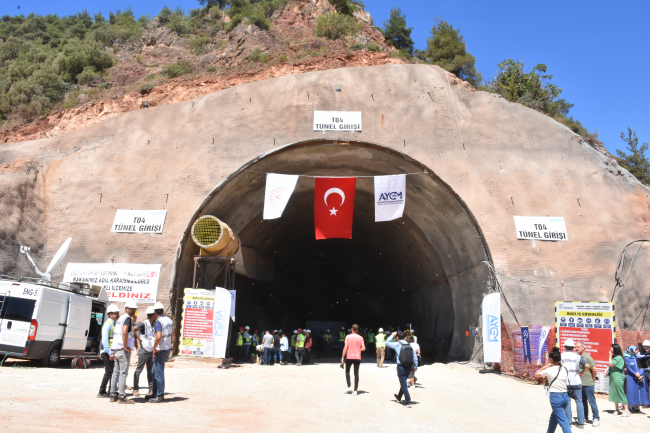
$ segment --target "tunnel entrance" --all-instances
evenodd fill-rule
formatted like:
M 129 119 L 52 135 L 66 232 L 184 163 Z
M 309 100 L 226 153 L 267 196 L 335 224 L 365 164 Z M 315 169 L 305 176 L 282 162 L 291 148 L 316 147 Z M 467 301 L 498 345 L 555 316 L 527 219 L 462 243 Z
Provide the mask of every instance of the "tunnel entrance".
M 312 141 L 290 145 L 260 156 L 233 173 L 212 191 L 201 204 L 187 227 L 181 242 L 172 277 L 172 302 L 178 307 L 184 287 L 192 286 L 193 258 L 200 251 L 190 238 L 191 224 L 201 215 L 213 215 L 225 222 L 239 235 L 242 245 L 274 260 L 274 273 L 268 282 L 237 275 L 235 283 L 237 294 L 236 326 L 291 330 L 304 326 L 307 321 L 343 321 L 348 328 L 354 323 L 374 329 L 413 325 L 424 356 L 433 360 L 470 358 L 475 339 L 465 334 L 471 325 L 478 326 L 481 300 L 491 284 L 487 268 L 481 261 L 492 260 L 480 229 L 469 209 L 451 188 L 430 169 L 406 155 L 378 145 L 355 142 Z M 408 176 L 404 217 L 393 221 L 376 223 L 374 219 L 374 185 L 372 177 L 359 177 L 357 181 L 352 239 L 314 240 L 314 178 L 300 176 L 295 191 L 280 219 L 262 221 L 266 172 L 315 176 L 366 176 L 411 173 L 421 173 Z

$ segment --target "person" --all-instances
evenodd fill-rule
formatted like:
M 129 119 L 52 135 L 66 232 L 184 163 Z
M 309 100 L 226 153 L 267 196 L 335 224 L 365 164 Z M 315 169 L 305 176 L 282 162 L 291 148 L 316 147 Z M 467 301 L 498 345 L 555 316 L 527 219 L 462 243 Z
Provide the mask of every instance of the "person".
M 638 343 L 639 353 L 637 357 L 638 364 L 640 368 L 644 369 L 643 377 L 646 382 L 650 385 L 650 340 L 646 340 L 642 343 Z
M 243 340 L 243 363 L 250 362 L 250 357 L 249 357 L 252 339 L 250 334 L 249 333 L 250 329 L 249 325 L 244 327 Z
M 379 328 L 377 333 L 375 337 L 376 343 L 376 349 L 377 367 L 383 368 L 383 364 L 385 357 L 386 351 L 385 336 L 383 328 Z
M 252 347 L 255 347 L 260 344 L 260 340 L 257 329 L 255 329 L 253 334 L 251 336 L 251 343 Z
M 266 329 L 264 333 L 262 340 L 262 344 L 264 349 L 264 365 L 269 366 L 271 365 L 273 350 L 274 342 L 273 335 L 271 335 L 270 330 Z
M 369 353 L 375 353 L 375 335 L 371 328 L 370 330 L 367 331 Z
M 160 403 L 164 401 L 165 380 L 164 371 L 165 364 L 172 348 L 173 323 L 172 319 L 166 316 L 164 312 L 164 306 L 158 301 L 154 306 L 154 325 L 155 337 L 153 353 L 154 361 L 154 389 L 156 392 L 154 397 L 149 399 L 149 403 Z
M 566 414 L 566 407 L 570 405 L 570 399 L 567 392 L 567 384 L 569 373 L 566 367 L 562 365 L 562 355 L 558 347 L 554 347 L 548 354 L 547 364 L 534 373 L 534 378 L 546 378 L 548 384 L 546 388 L 552 410 L 548 426 L 547 433 L 554 433 L 559 423 L 563 433 L 570 433 L 571 429 L 569 420 Z
M 588 421 L 589 406 L 591 406 L 593 415 L 593 427 L 598 427 L 600 424 L 599 417 L 599 413 L 595 396 L 595 384 L 594 380 L 597 376 L 597 368 L 596 368 L 594 359 L 586 352 L 585 344 L 581 342 L 576 342 L 576 352 L 588 363 L 583 368 L 580 374 L 582 382 L 582 399 L 584 411 L 585 421 Z
M 154 394 L 153 363 L 153 348 L 155 340 L 155 330 L 153 325 L 154 321 L 154 307 L 148 307 L 146 311 L 147 319 L 137 324 L 135 337 L 140 342 L 140 347 L 138 350 L 138 363 L 134 375 L 133 396 L 138 398 L 139 394 L 139 378 L 141 373 L 146 366 L 147 381 L 148 385 L 147 400 Z
M 110 397 L 106 390 L 107 386 L 110 388 L 109 384 L 113 375 L 114 361 L 114 356 L 112 348 L 111 348 L 113 340 L 115 328 L 115 323 L 119 316 L 119 309 L 116 304 L 111 304 L 107 309 L 107 314 L 108 318 L 104 323 L 102 327 L 102 335 L 100 357 L 104 363 L 105 369 L 104 375 L 101 382 L 99 392 L 97 396 L 99 398 L 105 398 Z
M 327 329 L 327 330 L 323 337 L 324 347 L 325 357 L 330 357 L 332 338 L 333 338 L 331 334 L 329 329 Z
M 282 362 L 281 345 L 280 341 L 281 339 L 278 332 L 275 332 L 273 337 L 274 341 L 273 352 L 274 350 L 274 365 L 281 365 Z
M 340 332 L 339 333 L 339 338 L 338 340 L 340 348 L 341 354 L 342 354 L 343 349 L 346 336 L 345 329 L 346 328 L 342 327 Z
M 406 406 L 411 407 L 411 397 L 408 390 L 407 383 L 407 377 L 409 376 L 411 369 L 417 372 L 417 356 L 408 343 L 404 340 L 405 336 L 403 331 L 393 332 L 393 333 L 386 341 L 386 345 L 395 351 L 397 364 L 397 373 L 400 384 L 400 391 L 394 395 L 397 401 Z M 412 353 L 413 361 L 411 364 L 410 359 L 406 360 L 406 355 L 402 361 L 400 358 L 400 353 L 404 348 L 405 352 L 409 349 Z M 405 398 L 404 402 L 401 401 L 403 395 Z M 396 338 L 395 342 L 392 341 Z
M 298 334 L 298 330 L 294 330 L 291 339 L 291 347 L 292 357 L 294 364 L 297 363 L 296 356 L 296 338 Z
M 287 363 L 289 359 L 289 341 L 284 332 L 282 333 L 282 337 L 280 340 L 281 360 L 281 364 L 287 365 Z
M 626 350 L 624 357 L 626 368 L 626 392 L 628 400 L 628 407 L 636 412 L 639 410 L 639 406 L 650 404 L 648 396 L 648 388 L 643 376 L 644 370 L 639 368 L 637 361 L 637 356 L 639 351 L 636 346 L 629 346 Z
M 419 345 L 414 341 L 414 338 L 412 334 L 407 340 L 413 349 L 413 350 L 417 357 L 418 365 L 422 366 L 421 362 L 421 358 L 420 354 L 421 354 Z M 413 370 L 411 372 L 408 378 L 410 381 L 409 388 L 414 387 L 415 387 L 415 383 L 417 379 Z
M 411 331 L 411 335 L 413 338 L 415 343 L 418 343 L 418 339 L 413 328 L 411 328 L 410 333 Z
M 137 309 L 137 302 L 132 298 L 125 303 L 125 313 L 116 320 L 115 327 L 118 333 L 114 337 L 111 347 L 114 357 L 114 366 L 110 389 L 111 393 L 110 401 L 122 404 L 134 404 L 134 400 L 127 400 L 125 392 L 131 354 L 131 352 L 135 347 L 135 342 L 131 315 L 132 317 Z
M 361 353 L 366 350 L 365 342 L 362 337 L 358 334 L 359 328 L 358 324 L 354 324 L 350 335 L 346 336 L 341 361 L 341 365 L 345 364 L 347 387 L 345 393 L 350 394 L 357 395 L 359 380 L 359 369 L 361 361 Z M 353 365 L 354 367 L 354 371 L 355 381 L 353 390 L 351 385 L 350 370 Z
M 304 360 L 305 364 L 309 364 L 310 360 L 310 355 L 313 345 L 313 339 L 311 336 L 311 332 L 309 329 L 305 330 L 305 345 Z
M 244 332 L 244 328 L 240 327 L 238 333 L 237 331 L 234 356 L 233 357 L 234 361 L 241 361 L 243 353 L 243 344 L 244 338 L 243 336 Z
M 568 393 L 573 392 L 575 401 L 578 420 L 577 423 L 578 428 L 584 428 L 584 424 L 585 420 L 584 415 L 584 407 L 582 401 L 582 380 L 579 374 L 580 368 L 588 364 L 586 362 L 579 354 L 573 352 L 575 344 L 573 340 L 569 338 L 564 342 L 565 350 L 561 356 L 561 361 L 563 366 L 566 367 L 569 373 L 567 387 Z M 571 408 L 571 404 L 569 404 L 566 409 L 566 415 L 570 422 L 573 421 Z
M 305 335 L 303 335 L 302 331 L 299 327 L 298 332 L 298 333 L 296 337 L 296 364 L 294 365 L 301 366 L 302 364 L 303 359 L 305 348 L 304 350 L 305 342 Z
M 621 348 L 618 344 L 612 344 L 609 353 L 609 401 L 615 403 L 615 407 L 617 415 L 629 416 L 628 401 L 624 391 L 624 386 L 625 376 L 624 372 L 625 362 Z M 619 403 L 623 406 L 624 412 L 619 411 Z

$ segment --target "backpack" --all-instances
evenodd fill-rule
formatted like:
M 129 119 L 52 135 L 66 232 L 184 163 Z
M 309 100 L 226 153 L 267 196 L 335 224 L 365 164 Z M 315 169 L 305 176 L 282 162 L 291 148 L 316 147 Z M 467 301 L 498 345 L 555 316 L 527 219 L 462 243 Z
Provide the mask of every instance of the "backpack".
M 412 346 L 408 344 L 402 344 L 401 347 L 399 357 L 399 361 L 402 366 L 408 368 L 412 368 L 414 364 L 414 354 Z

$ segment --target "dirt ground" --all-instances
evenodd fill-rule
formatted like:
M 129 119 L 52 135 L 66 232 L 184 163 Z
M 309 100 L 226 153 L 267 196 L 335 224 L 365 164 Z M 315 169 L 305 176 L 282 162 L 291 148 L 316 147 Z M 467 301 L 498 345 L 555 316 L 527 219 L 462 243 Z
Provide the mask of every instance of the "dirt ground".
M 359 396 L 346 395 L 345 373 L 335 362 L 301 366 L 264 366 L 252 365 L 226 370 L 219 369 L 213 364 L 182 358 L 177 358 L 166 366 L 166 403 L 146 404 L 143 398 L 135 398 L 136 405 L 120 405 L 96 397 L 103 372 L 101 365 L 96 362 L 89 370 L 71 369 L 68 362 L 57 370 L 43 368 L 32 362 L 6 360 L 0 371 L 0 432 L 72 432 L 141 431 L 146 428 L 176 427 L 177 431 L 195 429 L 223 432 L 268 431 L 290 432 L 305 429 L 314 432 L 348 431 L 353 432 L 467 432 L 546 431 L 550 408 L 542 387 L 493 374 L 480 374 L 476 367 L 453 364 L 426 365 L 417 370 L 418 384 L 412 394 L 413 408 L 400 406 L 393 398 L 399 387 L 393 362 L 380 369 L 368 358 L 361 366 Z M 604 399 L 598 399 L 603 432 L 625 432 L 647 428 L 650 422 L 646 414 L 635 414 L 625 419 L 613 414 L 613 404 Z M 132 385 L 133 365 L 127 382 Z M 146 373 L 141 378 L 141 387 L 146 383 Z

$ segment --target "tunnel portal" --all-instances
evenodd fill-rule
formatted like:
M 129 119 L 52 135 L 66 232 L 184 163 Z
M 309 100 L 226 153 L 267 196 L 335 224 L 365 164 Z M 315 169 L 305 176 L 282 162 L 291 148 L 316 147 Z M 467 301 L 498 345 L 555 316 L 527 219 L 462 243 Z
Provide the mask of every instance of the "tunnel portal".
M 180 246 L 172 283 L 173 298 L 182 297 L 183 288 L 192 286 L 193 257 L 200 252 L 188 233 L 192 224 L 200 216 L 213 215 L 225 222 L 239 235 L 242 245 L 274 260 L 273 278 L 266 282 L 237 275 L 235 283 L 237 294 L 236 326 L 248 325 L 260 329 L 282 327 L 287 330 L 303 327 L 308 320 L 345 322 L 347 327 L 355 323 L 373 328 L 414 326 L 424 357 L 434 360 L 450 358 L 461 359 L 471 357 L 475 340 L 465 334 L 470 325 L 478 326 L 481 299 L 491 283 L 484 260 L 490 260 L 489 251 L 481 232 L 469 209 L 444 181 L 419 162 L 394 150 L 367 143 L 323 141 L 314 141 L 289 145 L 260 156 L 229 176 L 208 195 L 189 222 Z M 352 239 L 314 240 L 314 179 L 306 176 L 357 176 Z M 374 222 L 374 185 L 372 175 L 418 173 L 407 176 L 405 213 L 402 218 L 388 222 Z M 302 175 L 281 218 L 262 221 L 266 172 Z

